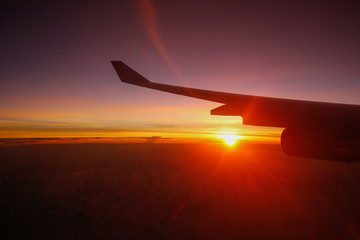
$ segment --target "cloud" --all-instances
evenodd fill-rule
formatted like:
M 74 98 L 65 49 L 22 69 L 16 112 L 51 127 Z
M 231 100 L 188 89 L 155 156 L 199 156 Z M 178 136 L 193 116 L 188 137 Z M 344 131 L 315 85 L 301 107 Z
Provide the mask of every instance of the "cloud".
M 160 139 L 172 139 L 170 138 L 163 138 L 160 136 L 153 136 L 151 137 L 146 137 L 145 140 L 146 138 L 146 143 L 155 143 Z
M 0 145 L 15 145 L 38 144 L 64 144 L 85 143 L 115 143 L 119 144 L 124 143 L 155 143 L 159 140 L 171 140 L 174 138 L 163 137 L 159 136 L 155 136 L 149 137 L 144 136 L 140 137 L 54 137 L 46 138 L 48 137 L 40 138 L 0 138 Z M 143 142 L 144 140 L 145 138 L 145 142 Z

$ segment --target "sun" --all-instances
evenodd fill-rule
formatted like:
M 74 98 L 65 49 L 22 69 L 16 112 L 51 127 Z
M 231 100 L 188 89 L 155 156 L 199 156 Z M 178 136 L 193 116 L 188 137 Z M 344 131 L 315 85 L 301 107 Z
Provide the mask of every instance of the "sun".
M 242 138 L 243 137 L 238 135 L 232 134 L 222 134 L 218 135 L 215 135 L 219 138 L 223 140 L 225 144 L 229 146 L 233 146 L 238 140 Z

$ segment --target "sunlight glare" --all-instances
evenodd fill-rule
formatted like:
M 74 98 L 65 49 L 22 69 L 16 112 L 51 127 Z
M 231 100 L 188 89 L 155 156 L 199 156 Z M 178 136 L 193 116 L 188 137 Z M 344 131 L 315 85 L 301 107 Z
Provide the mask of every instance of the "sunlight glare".
M 238 135 L 232 134 L 223 134 L 219 135 L 215 135 L 219 138 L 223 140 L 225 144 L 229 146 L 233 146 L 238 140 L 242 138 L 243 137 Z

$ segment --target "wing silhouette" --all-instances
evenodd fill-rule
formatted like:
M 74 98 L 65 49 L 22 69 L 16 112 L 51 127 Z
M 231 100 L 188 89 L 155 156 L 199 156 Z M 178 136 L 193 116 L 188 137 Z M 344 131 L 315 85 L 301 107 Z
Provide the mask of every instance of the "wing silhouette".
M 220 103 L 224 104 L 210 111 L 212 115 L 241 116 L 244 124 L 248 125 L 278 127 L 286 128 L 282 135 L 282 145 L 284 152 L 290 155 L 330 159 L 348 161 L 360 160 L 360 146 L 359 142 L 360 124 L 360 106 L 348 104 L 330 103 L 278 98 L 238 94 L 184 87 L 152 82 L 147 79 L 132 69 L 124 63 L 120 61 L 112 61 L 112 64 L 121 80 L 123 82 L 143 87 L 176 94 Z

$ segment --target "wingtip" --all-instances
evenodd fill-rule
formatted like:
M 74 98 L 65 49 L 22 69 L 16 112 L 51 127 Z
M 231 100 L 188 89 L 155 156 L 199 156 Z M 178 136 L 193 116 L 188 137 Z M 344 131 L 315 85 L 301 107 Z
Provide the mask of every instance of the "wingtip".
M 141 86 L 149 83 L 151 82 L 138 73 L 127 65 L 121 61 L 112 60 L 111 62 L 113 66 L 121 81 L 124 82 L 136 85 L 140 85 Z

